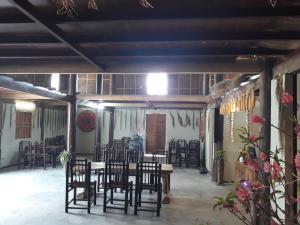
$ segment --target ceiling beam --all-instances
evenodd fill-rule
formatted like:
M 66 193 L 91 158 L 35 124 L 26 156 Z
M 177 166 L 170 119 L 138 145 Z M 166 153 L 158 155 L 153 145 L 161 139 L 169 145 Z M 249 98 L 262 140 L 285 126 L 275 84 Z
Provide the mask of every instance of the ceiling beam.
M 117 50 L 107 48 L 107 49 L 96 48 L 89 47 L 86 51 L 94 57 L 94 61 L 98 60 L 105 60 L 106 57 L 113 61 L 115 56 L 116 58 L 120 57 L 124 58 L 135 57 L 144 57 L 167 56 L 231 56 L 246 55 L 269 56 L 283 56 L 289 54 L 292 50 L 286 50 L 266 48 L 214 48 L 198 47 L 196 46 L 192 48 L 191 47 L 179 48 L 175 46 L 172 48 L 166 48 L 162 47 L 158 48 L 154 48 L 153 45 L 149 44 L 146 49 L 145 47 L 141 49 L 135 48 L 123 50 Z M 73 53 L 66 49 L 62 48 L 54 49 L 56 48 L 37 46 L 37 48 L 31 47 L 31 49 L 23 49 L 23 51 L 17 48 L 13 49 L 1 49 L 0 45 L 0 58 L 40 58 L 38 57 L 49 58 L 55 57 L 64 58 L 73 58 L 77 55 Z
M 134 96 L 130 95 L 80 95 L 80 94 L 76 96 L 78 100 L 102 101 L 109 102 L 119 102 L 117 103 L 128 102 L 130 103 L 135 102 L 151 102 L 169 103 L 173 102 L 178 103 L 207 103 L 211 100 L 210 96 L 160 96 L 138 95 Z
M 57 25 L 53 24 L 48 20 L 42 16 L 34 6 L 29 1 L 25 0 L 9 0 L 14 6 L 28 17 L 47 30 L 47 31 L 61 42 L 63 43 L 69 48 L 84 59 L 85 60 L 94 66 L 101 72 L 104 70 L 102 66 L 86 53 L 84 49 L 74 41 L 68 39 L 68 38 L 65 34 Z
M 173 73 L 180 72 L 196 72 L 219 73 L 258 73 L 263 71 L 263 64 L 258 61 L 256 62 L 251 61 L 243 62 L 228 61 L 224 62 L 217 59 L 210 61 L 205 61 L 204 59 L 190 60 L 166 60 L 163 57 L 156 61 L 150 60 L 143 62 L 137 62 L 133 60 L 130 62 L 113 62 L 107 63 L 107 67 L 105 73 L 136 73 L 163 72 Z M 76 73 L 97 73 L 97 69 L 81 59 L 65 59 L 63 60 L 55 58 L 56 59 L 0 59 L 0 73 L 24 74 L 29 73 L 45 74 L 54 72 L 67 74 Z
M 113 43 L 148 42 L 175 42 L 184 41 L 188 42 L 193 41 L 197 42 L 210 41 L 260 41 L 258 40 L 266 41 L 271 40 L 276 41 L 288 41 L 293 40 L 297 41 L 300 40 L 300 32 L 296 31 L 284 31 L 276 32 L 272 31 L 268 32 L 252 32 L 254 33 L 246 32 L 206 32 L 204 33 L 199 31 L 188 34 L 181 32 L 171 32 L 167 34 L 160 33 L 150 34 L 146 33 L 125 35 L 123 32 L 122 35 L 112 35 L 108 36 L 104 34 L 104 35 L 95 34 L 89 35 L 73 35 L 67 39 L 72 43 L 76 42 L 80 44 L 85 43 L 104 43 L 106 44 Z M 6 35 L 4 34 L 0 36 L 0 45 L 25 44 L 41 44 L 60 43 L 57 38 L 46 35 L 39 34 L 23 35 Z
M 80 14 L 75 18 L 71 20 L 75 21 L 86 21 L 97 20 L 101 21 L 114 20 L 151 19 L 172 19 L 179 18 L 177 19 L 186 18 L 234 18 L 257 17 L 281 17 L 285 16 L 292 17 L 300 16 L 300 7 L 295 5 L 294 6 L 278 7 L 280 6 L 272 7 L 225 7 L 215 8 L 217 7 L 209 8 L 201 8 L 197 7 L 193 8 L 177 8 L 173 6 L 167 11 L 161 11 L 160 8 L 156 8 L 149 10 L 141 8 L 138 8 L 139 11 L 129 11 L 125 9 L 122 9 L 122 13 L 114 13 L 111 11 L 105 9 L 101 9 L 101 12 L 97 14 L 85 15 L 83 16 Z M 7 23 L 29 23 L 35 20 L 19 14 L 13 12 L 10 8 L 0 8 L 0 21 Z M 63 16 L 58 16 L 54 18 L 51 18 L 54 23 L 62 23 L 70 20 L 70 19 Z

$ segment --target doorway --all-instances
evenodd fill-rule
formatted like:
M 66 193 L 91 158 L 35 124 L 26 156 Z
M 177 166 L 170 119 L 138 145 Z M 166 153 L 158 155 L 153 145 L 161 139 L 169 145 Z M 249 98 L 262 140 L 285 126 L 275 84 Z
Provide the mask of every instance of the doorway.
M 166 114 L 147 114 L 146 117 L 146 153 L 152 153 L 156 151 L 157 150 L 164 150 L 166 145 Z

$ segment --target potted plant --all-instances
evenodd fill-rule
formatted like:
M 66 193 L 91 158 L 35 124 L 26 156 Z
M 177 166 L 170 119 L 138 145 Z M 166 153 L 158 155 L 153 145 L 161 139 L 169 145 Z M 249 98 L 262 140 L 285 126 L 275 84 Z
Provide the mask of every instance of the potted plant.
M 215 158 L 216 174 L 216 181 L 218 185 L 223 184 L 224 165 L 224 156 L 223 152 L 224 153 L 222 149 L 218 149 L 215 153 Z
M 66 166 L 67 162 L 71 160 L 72 155 L 70 151 L 66 150 L 65 150 L 61 152 L 59 156 L 59 159 L 64 168 L 66 169 Z

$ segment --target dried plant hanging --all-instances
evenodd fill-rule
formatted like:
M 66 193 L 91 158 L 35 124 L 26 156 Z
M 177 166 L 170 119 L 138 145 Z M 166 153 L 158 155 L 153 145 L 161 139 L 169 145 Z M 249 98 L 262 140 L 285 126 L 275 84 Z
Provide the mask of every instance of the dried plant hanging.
M 193 129 L 195 129 L 195 114 L 193 110 Z
M 175 127 L 175 120 L 174 116 L 170 110 L 170 114 L 172 121 L 172 126 Z
M 177 115 L 180 126 L 183 126 L 183 120 L 181 116 L 177 110 Z
M 76 16 L 78 16 L 78 14 L 76 10 L 76 1 L 74 0 L 52 0 L 56 6 L 57 8 L 57 14 L 63 15 L 65 14 L 70 17 L 73 18 Z M 97 2 L 96 4 L 96 0 L 85 0 L 87 1 L 88 9 L 99 11 L 99 8 Z M 146 8 L 154 8 L 152 4 L 147 0 L 140 0 L 140 5 Z

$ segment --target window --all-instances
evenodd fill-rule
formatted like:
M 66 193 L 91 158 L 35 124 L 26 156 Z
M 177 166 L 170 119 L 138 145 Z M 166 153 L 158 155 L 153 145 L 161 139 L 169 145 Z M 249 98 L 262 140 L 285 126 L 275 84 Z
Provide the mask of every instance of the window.
M 21 112 L 17 111 L 16 114 L 16 139 L 24 139 L 31 138 L 32 117 L 32 113 L 30 112 Z
M 56 73 L 53 73 L 51 76 L 51 88 L 56 89 L 54 90 L 58 91 L 60 87 L 60 74 Z
M 168 91 L 168 78 L 166 73 L 149 73 L 147 76 L 147 93 L 150 95 L 167 95 Z

